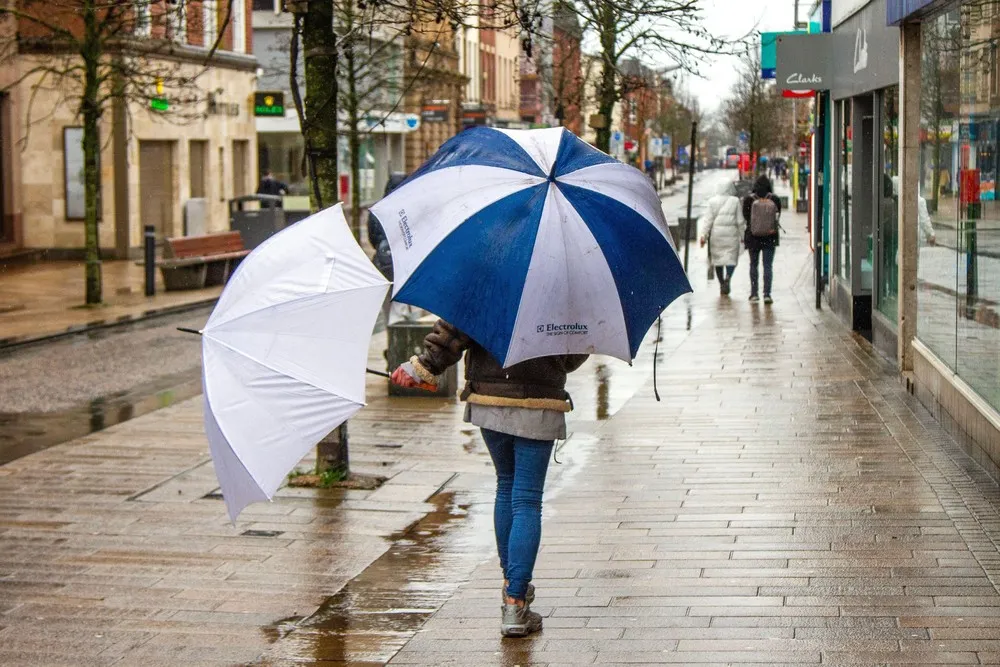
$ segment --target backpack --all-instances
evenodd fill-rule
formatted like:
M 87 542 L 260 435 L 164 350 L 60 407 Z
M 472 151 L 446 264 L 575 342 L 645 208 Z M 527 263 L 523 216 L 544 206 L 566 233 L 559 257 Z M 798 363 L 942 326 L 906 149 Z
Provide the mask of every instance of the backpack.
M 759 238 L 765 238 L 777 235 L 779 226 L 778 219 L 778 208 L 774 201 L 767 197 L 762 198 L 754 195 L 751 210 L 749 229 L 751 236 Z

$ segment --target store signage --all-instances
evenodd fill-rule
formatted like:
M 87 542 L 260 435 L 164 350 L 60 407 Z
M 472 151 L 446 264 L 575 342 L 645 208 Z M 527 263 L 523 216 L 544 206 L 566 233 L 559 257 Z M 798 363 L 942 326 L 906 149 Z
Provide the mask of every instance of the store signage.
M 858 29 L 856 36 L 854 62 L 854 73 L 856 74 L 862 70 L 866 69 L 868 65 L 868 53 L 867 30 L 863 27 Z
M 899 51 L 900 37 L 898 28 L 886 26 L 885 20 L 887 0 L 873 0 L 850 16 L 834 29 L 832 35 L 833 45 L 828 55 L 832 65 L 832 78 L 830 88 L 834 100 L 863 94 L 896 85 L 899 81 Z
M 481 106 L 463 108 L 462 113 L 462 122 L 463 126 L 467 127 L 484 125 L 488 125 L 488 117 L 486 109 Z
M 889 0 L 886 6 L 885 18 L 886 24 L 894 26 L 901 23 L 915 14 L 933 10 L 938 5 L 942 4 L 940 0 Z
M 777 44 L 780 37 L 785 35 L 802 34 L 806 34 L 801 31 L 791 31 L 787 32 L 767 32 L 761 33 L 761 79 L 775 79 L 776 75 L 777 51 Z
M 450 115 L 450 101 L 446 100 L 433 100 L 424 104 L 421 111 L 421 118 L 423 122 L 448 122 Z
M 261 117 L 278 116 L 283 117 L 285 114 L 285 108 L 283 94 L 282 92 L 256 92 L 254 95 L 254 116 Z
M 776 80 L 778 88 L 783 91 L 793 91 L 798 95 L 803 95 L 815 90 L 824 90 L 829 88 L 832 81 L 831 58 L 830 54 L 831 36 L 827 34 L 801 34 L 799 35 L 783 35 L 778 38 Z

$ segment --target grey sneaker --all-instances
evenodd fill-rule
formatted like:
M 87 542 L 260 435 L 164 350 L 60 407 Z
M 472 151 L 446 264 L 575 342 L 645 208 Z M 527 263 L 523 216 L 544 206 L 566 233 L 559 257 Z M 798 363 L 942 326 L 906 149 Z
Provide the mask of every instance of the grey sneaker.
M 520 606 L 512 604 L 502 604 L 502 611 L 501 634 L 505 637 L 523 637 L 541 630 L 543 624 L 541 615 L 531 611 L 529 605 Z
M 526 602 L 529 606 L 534 601 L 535 597 L 535 586 L 529 583 L 527 587 L 525 599 Z M 507 596 L 507 589 L 505 585 L 502 589 L 502 603 L 505 603 Z
M 753 304 L 759 303 L 760 301 L 759 297 L 756 295 L 751 295 L 749 299 L 749 302 Z
M 765 305 L 769 305 L 773 304 L 773 300 L 771 296 L 767 295 L 768 296 L 765 296 L 763 301 Z

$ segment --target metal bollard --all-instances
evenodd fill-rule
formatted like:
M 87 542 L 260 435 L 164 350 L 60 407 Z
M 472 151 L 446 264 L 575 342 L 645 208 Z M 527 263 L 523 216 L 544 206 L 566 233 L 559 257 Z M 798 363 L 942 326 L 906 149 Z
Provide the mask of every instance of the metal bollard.
M 145 294 L 147 297 L 155 295 L 155 227 L 152 225 L 144 225 L 144 253 L 145 275 Z

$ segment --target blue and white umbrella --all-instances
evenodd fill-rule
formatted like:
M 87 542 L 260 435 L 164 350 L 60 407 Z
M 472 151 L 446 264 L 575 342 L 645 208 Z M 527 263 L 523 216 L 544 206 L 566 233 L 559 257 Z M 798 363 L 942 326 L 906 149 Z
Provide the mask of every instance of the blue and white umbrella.
M 563 128 L 535 130 L 503 130 L 478 126 L 453 137 L 409 179 L 371 209 L 383 226 L 393 253 L 394 300 L 427 309 L 460 328 L 507 367 L 530 358 L 575 353 L 598 353 L 632 361 L 648 329 L 667 305 L 691 289 L 671 240 L 658 195 L 645 174 L 602 153 Z

